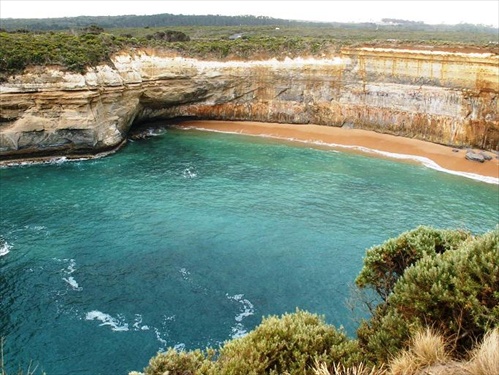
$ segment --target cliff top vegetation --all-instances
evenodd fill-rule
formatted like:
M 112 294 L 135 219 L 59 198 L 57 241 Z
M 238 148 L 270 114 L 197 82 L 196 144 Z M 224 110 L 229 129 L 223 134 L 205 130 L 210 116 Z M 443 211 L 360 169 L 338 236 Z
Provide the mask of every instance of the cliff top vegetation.
M 143 48 L 153 48 L 172 54 L 205 59 L 253 59 L 307 56 L 324 57 L 338 51 L 344 46 L 371 45 L 411 46 L 449 49 L 491 51 L 499 54 L 499 37 L 496 29 L 480 25 L 428 25 L 421 23 L 389 23 L 382 25 L 368 23 L 360 24 L 323 23 L 301 22 L 250 16 L 239 17 L 217 16 L 174 16 L 169 14 L 153 16 L 84 17 L 32 20 L 12 19 L 0 20 L 0 80 L 9 75 L 20 73 L 29 66 L 57 65 L 70 71 L 84 72 L 86 67 L 109 61 L 113 54 L 123 50 L 130 52 Z

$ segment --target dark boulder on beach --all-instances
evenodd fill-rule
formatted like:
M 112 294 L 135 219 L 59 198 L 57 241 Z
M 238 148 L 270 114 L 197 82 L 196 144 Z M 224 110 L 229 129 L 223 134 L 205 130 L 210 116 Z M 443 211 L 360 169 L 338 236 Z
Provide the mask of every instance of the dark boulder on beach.
M 482 163 L 485 161 L 485 158 L 483 154 L 482 153 L 478 153 L 470 150 L 469 149 L 466 153 L 465 157 L 467 160 L 474 161 Z

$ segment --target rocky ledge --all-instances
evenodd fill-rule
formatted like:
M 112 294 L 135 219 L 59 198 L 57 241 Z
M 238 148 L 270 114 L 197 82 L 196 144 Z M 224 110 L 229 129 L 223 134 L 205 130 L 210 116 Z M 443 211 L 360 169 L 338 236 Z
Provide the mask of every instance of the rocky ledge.
M 202 119 L 243 120 L 302 124 L 311 123 L 332 126 L 366 129 L 420 139 L 461 148 L 499 149 L 499 69 L 499 55 L 490 52 L 440 51 L 435 48 L 410 49 L 357 47 L 343 49 L 334 55 L 317 58 L 247 61 L 205 61 L 170 55 L 163 55 L 158 51 L 137 51 L 132 54 L 116 54 L 110 64 L 88 68 L 86 75 L 65 72 L 56 67 L 33 67 L 22 74 L 11 77 L 0 85 L 0 160 L 17 159 L 36 156 L 94 154 L 114 149 L 124 142 L 132 126 L 142 122 L 188 116 Z

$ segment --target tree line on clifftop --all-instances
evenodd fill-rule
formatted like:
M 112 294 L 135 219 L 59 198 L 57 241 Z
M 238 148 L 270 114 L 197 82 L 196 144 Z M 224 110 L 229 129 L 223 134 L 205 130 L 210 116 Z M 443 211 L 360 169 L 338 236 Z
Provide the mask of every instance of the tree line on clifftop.
M 463 23 L 456 25 L 429 25 L 421 22 L 384 18 L 378 23 L 371 22 L 359 23 L 324 22 L 301 21 L 276 18 L 265 16 L 242 15 L 236 16 L 212 15 L 180 15 L 165 13 L 164 14 L 148 15 L 95 16 L 86 16 L 55 18 L 47 18 L 31 19 L 13 18 L 3 19 L 1 27 L 8 30 L 24 29 L 34 31 L 41 31 L 77 29 L 93 24 L 106 28 L 127 28 L 193 26 L 213 26 L 217 27 L 232 26 L 293 26 L 297 27 L 304 26 L 348 28 L 358 29 L 377 28 L 381 27 L 403 29 L 413 31 L 429 30 L 434 31 L 445 31 L 494 32 L 494 28 L 488 25 Z
M 0 82 L 10 75 L 21 73 L 29 66 L 56 65 L 73 72 L 85 73 L 86 68 L 102 63 L 110 63 L 111 56 L 120 51 L 133 52 L 142 48 L 162 49 L 188 57 L 218 59 L 235 58 L 240 59 L 263 58 L 279 58 L 305 56 L 324 56 L 338 51 L 342 46 L 364 44 L 376 45 L 389 43 L 404 45 L 421 43 L 459 49 L 472 46 L 499 51 L 497 29 L 481 25 L 428 25 L 421 23 L 388 22 L 384 25 L 370 23 L 358 24 L 301 22 L 264 17 L 246 16 L 190 16 L 162 14 L 149 16 L 80 17 L 53 19 L 2 19 L 0 31 Z M 242 38 L 231 38 L 239 34 Z

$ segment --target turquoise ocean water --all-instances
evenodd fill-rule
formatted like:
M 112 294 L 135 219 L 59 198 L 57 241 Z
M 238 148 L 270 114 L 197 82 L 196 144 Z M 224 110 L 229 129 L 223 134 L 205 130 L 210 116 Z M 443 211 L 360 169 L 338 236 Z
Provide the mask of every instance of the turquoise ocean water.
M 155 138 L 133 142 L 117 153 L 102 159 L 13 167 L 0 169 L 0 333 L 5 338 L 4 354 L 8 370 L 32 362 L 49 375 L 82 374 L 121 374 L 142 369 L 156 352 L 171 347 L 191 349 L 218 345 L 225 340 L 243 335 L 261 321 L 262 316 L 295 311 L 296 307 L 325 315 L 327 322 L 344 327 L 353 336 L 359 317 L 345 304 L 367 248 L 422 224 L 443 228 L 466 228 L 478 234 L 490 230 L 499 222 L 499 186 L 446 174 L 417 165 L 259 138 L 188 130 L 167 129 Z

